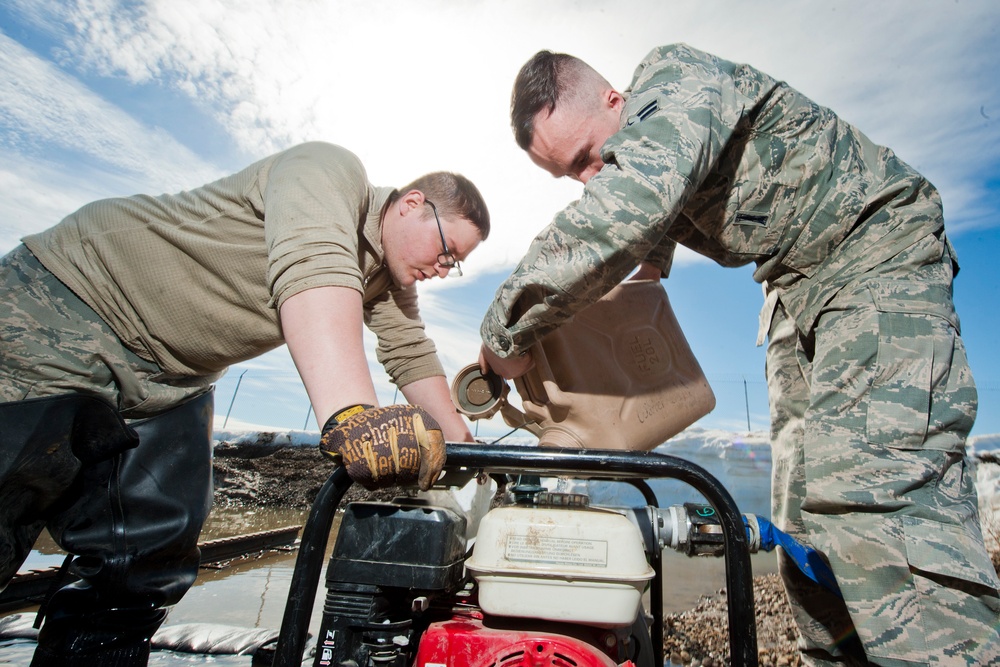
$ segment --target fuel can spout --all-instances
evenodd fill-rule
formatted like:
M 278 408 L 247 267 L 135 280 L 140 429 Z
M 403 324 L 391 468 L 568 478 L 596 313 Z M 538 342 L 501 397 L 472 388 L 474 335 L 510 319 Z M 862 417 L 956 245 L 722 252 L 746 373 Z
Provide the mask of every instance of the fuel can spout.
M 690 556 L 722 556 L 724 544 L 722 530 L 715 510 L 711 505 L 690 503 L 662 508 L 649 508 L 655 515 L 653 524 L 660 549 L 670 548 Z M 807 577 L 842 597 L 834 575 L 828 564 L 813 547 L 803 544 L 774 526 L 768 519 L 752 514 L 742 514 L 747 536 L 750 553 L 761 551 L 770 552 L 780 546 L 786 554 Z

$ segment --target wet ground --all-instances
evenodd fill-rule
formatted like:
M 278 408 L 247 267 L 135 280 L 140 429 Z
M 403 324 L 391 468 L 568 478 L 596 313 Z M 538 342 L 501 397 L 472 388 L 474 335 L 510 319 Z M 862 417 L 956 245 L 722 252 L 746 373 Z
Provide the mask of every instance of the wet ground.
M 272 551 L 250 558 L 237 559 L 217 568 L 202 568 L 196 584 L 170 613 L 165 626 L 192 623 L 210 623 L 249 628 L 279 629 L 296 556 L 295 551 Z M 724 560 L 705 558 L 691 559 L 678 554 L 668 553 L 664 555 L 664 609 L 667 614 L 679 614 L 695 608 L 704 596 L 712 596 L 725 586 Z M 249 523 L 254 531 L 285 525 L 301 516 L 301 512 L 265 511 L 249 516 L 231 511 L 218 513 L 215 518 L 221 524 Z M 227 665 L 250 665 L 250 656 L 204 656 L 162 651 L 153 653 L 150 665 L 181 665 L 204 664 Z M 0 647 L 0 665 L 29 665 L 33 644 L 27 643 L 20 646 Z M 753 555 L 754 574 L 762 574 L 773 570 L 773 554 Z M 318 592 L 312 616 L 311 628 L 314 633 L 321 620 L 323 589 Z M 233 534 L 224 526 L 218 529 L 224 534 Z
M 165 625 L 212 623 L 247 628 L 279 629 L 297 552 L 293 550 L 274 550 L 201 569 L 197 583 L 170 613 Z M 703 596 L 711 596 L 725 586 L 724 560 L 709 558 L 693 559 L 668 551 L 664 556 L 664 612 L 678 614 L 694 608 Z M 270 508 L 246 509 L 229 507 L 214 510 L 202 538 L 210 539 L 305 523 L 307 510 Z M 156 651 L 151 659 L 150 665 L 250 665 L 250 656 L 205 656 L 163 651 Z M 0 647 L 0 665 L 29 665 L 34 643 Z M 32 562 L 44 566 L 61 563 L 62 556 L 47 537 L 39 544 L 40 550 L 32 555 Z M 755 575 L 773 571 L 773 554 L 759 554 L 752 557 Z M 324 590 L 318 591 L 310 628 L 315 632 L 320 620 Z M 21 612 L 32 612 L 32 607 Z
M 196 583 L 180 602 L 170 610 L 165 626 L 188 624 L 213 624 L 233 626 L 240 628 L 264 628 L 279 629 L 297 552 L 294 548 L 282 548 L 201 568 Z M 239 535 L 292 525 L 304 524 L 308 510 L 266 507 L 254 509 L 215 507 L 203 531 L 202 540 Z M 203 664 L 226 665 L 250 665 L 250 656 L 204 656 L 156 650 L 151 658 L 150 665 L 182 665 Z M 47 535 L 43 535 L 23 569 L 47 567 L 61 564 L 63 555 Z M 0 646 L 0 665 L 29 665 L 34 645 L 32 641 Z M 318 626 L 321 611 L 322 595 L 318 595 L 312 626 Z M 34 614 L 36 606 L 3 614 Z

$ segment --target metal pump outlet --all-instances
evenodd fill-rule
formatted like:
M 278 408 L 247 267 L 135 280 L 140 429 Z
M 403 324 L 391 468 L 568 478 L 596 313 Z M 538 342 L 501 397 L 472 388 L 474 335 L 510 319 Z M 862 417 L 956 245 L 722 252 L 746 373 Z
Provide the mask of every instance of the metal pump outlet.
M 689 556 L 721 556 L 724 552 L 724 538 L 716 511 L 711 505 L 691 503 L 664 508 L 648 507 L 630 511 L 630 518 L 638 525 L 650 525 L 651 534 L 644 534 L 649 546 L 655 545 L 662 549 L 669 548 Z M 753 514 L 742 514 L 748 545 L 748 553 L 770 552 L 780 545 L 786 554 L 805 575 L 837 595 L 841 595 L 834 575 L 828 564 L 814 548 L 801 543 L 777 528 L 768 520 Z M 634 512 L 640 512 L 644 509 L 648 514 L 648 522 L 634 516 Z
M 723 554 L 724 544 L 722 532 L 715 509 L 709 504 L 686 503 L 665 508 L 648 507 L 654 532 L 653 538 L 661 550 L 669 548 L 689 556 L 719 556 Z M 742 516 L 746 527 L 750 553 L 755 553 L 761 548 L 760 531 L 760 524 L 756 515 L 744 514 Z

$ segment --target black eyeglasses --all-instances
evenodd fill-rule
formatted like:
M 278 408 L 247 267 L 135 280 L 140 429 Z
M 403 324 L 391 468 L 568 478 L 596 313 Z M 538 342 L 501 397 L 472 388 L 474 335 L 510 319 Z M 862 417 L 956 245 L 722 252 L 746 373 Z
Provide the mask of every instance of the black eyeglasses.
M 443 233 L 443 229 L 435 206 L 430 200 L 425 200 L 427 204 L 431 206 L 438 227 L 441 241 L 444 252 L 438 254 L 437 259 L 438 264 L 443 267 L 448 269 L 448 276 L 462 276 L 463 272 L 459 262 L 453 253 L 449 249 Z

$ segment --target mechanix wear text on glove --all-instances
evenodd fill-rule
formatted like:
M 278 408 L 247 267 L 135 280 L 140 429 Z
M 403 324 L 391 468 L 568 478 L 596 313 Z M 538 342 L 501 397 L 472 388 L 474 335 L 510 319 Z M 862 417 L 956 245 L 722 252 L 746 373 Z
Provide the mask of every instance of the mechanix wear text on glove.
M 443 434 L 437 422 L 423 408 L 407 405 L 396 405 L 380 408 L 357 405 L 339 411 L 332 416 L 324 426 L 320 447 L 324 453 L 342 462 L 352 479 L 369 490 L 418 482 L 421 490 L 428 490 L 438 477 L 445 459 L 445 450 Z

